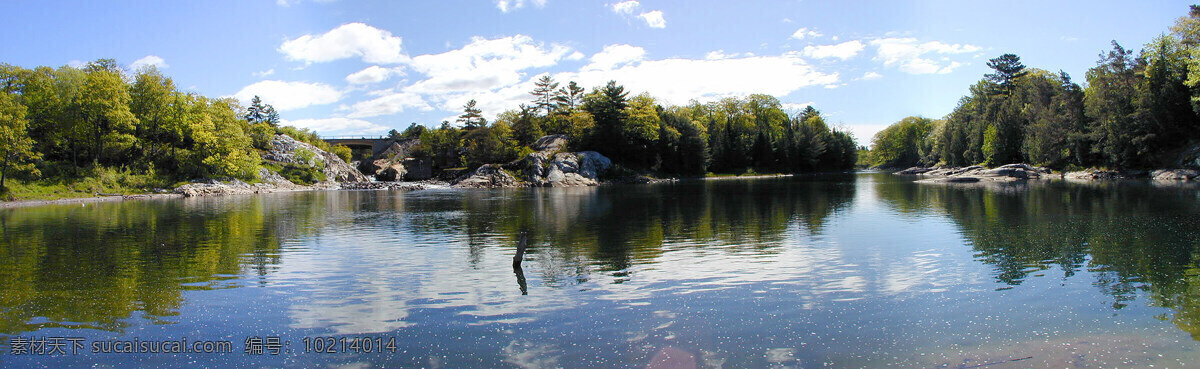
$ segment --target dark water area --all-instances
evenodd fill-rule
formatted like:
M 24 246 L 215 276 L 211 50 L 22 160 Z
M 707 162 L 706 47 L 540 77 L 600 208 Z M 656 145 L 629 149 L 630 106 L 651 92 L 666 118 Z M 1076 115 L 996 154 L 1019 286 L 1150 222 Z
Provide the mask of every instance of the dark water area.
M 1200 190 L 1193 186 L 1157 186 L 1148 182 L 1084 183 L 1051 182 L 986 186 L 925 185 L 887 174 L 861 173 L 783 178 L 692 181 L 647 185 L 502 190 L 336 191 L 30 207 L 0 210 L 0 367 L 634 368 L 686 367 L 717 368 L 910 367 L 918 368 L 1111 367 L 1184 367 L 1200 365 Z M 230 351 L 112 353 L 133 341 L 163 351 L 167 341 Z M 520 269 L 512 265 L 521 238 L 528 246 Z

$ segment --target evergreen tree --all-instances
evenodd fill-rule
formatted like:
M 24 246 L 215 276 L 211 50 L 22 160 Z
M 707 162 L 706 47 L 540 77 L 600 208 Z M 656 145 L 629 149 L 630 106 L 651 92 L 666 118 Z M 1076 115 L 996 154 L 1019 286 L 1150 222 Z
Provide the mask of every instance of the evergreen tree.
M 534 110 L 543 110 L 543 116 L 549 116 L 556 106 L 555 101 L 558 96 L 557 93 L 559 84 L 553 81 L 553 78 L 548 75 L 544 75 L 535 82 L 535 89 L 530 93 L 535 97 L 534 104 Z
M 485 127 L 487 124 L 486 120 L 483 118 L 481 110 L 477 108 L 477 104 L 476 100 L 472 99 L 463 106 L 464 113 L 458 116 L 457 122 L 462 123 L 464 125 L 463 129 L 468 130 Z
M 628 105 L 627 94 L 623 86 L 617 85 L 615 81 L 610 81 L 602 88 L 595 89 L 584 97 L 584 109 L 594 118 L 594 126 L 586 139 L 586 147 L 616 158 L 624 159 L 625 153 L 618 152 L 625 144 L 622 133 L 625 121 L 628 117 L 626 111 Z
M 517 145 L 522 146 L 529 146 L 545 134 L 540 125 L 536 116 L 535 108 L 521 104 L 515 118 L 511 124 L 513 135 Z
M 556 109 L 561 112 L 569 113 L 574 111 L 581 103 L 584 95 L 585 89 L 581 87 L 574 81 L 570 81 L 568 86 L 559 89 L 555 95 L 554 100 L 556 104 Z

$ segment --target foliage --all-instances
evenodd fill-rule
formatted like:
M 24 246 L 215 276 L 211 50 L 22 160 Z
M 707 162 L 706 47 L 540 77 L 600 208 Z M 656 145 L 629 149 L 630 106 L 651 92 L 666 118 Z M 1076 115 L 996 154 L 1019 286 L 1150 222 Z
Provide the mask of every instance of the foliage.
M 872 159 L 871 166 L 898 168 L 914 166 L 921 163 L 920 144 L 927 139 L 931 132 L 933 124 L 931 119 L 921 117 L 907 117 L 877 133 L 874 137 L 872 143 Z
M 40 154 L 33 151 L 33 141 L 29 137 L 27 131 L 26 108 L 18 102 L 18 96 L 12 93 L 0 92 L 0 193 L 6 192 L 5 181 L 10 172 L 25 172 L 35 175 L 40 174 L 30 161 L 40 158 Z
M 242 116 L 248 122 L 254 124 L 266 124 L 273 127 L 278 126 L 280 119 L 279 115 L 272 106 L 268 104 L 264 104 L 259 96 L 255 95 L 251 101 L 251 105 L 246 109 L 246 113 Z
M 294 183 L 304 185 L 310 185 L 327 179 L 321 167 L 308 165 L 282 164 L 271 163 L 269 164 L 264 164 L 264 167 L 279 174 L 286 179 Z
M 1174 33 L 1157 37 L 1137 54 L 1114 41 L 1111 50 L 1101 53 L 1096 66 L 1087 71 L 1087 88 L 1081 88 L 1064 72 L 1054 73 L 1025 67 L 1016 55 L 1005 54 L 987 63 L 995 71 L 974 85 L 942 123 L 934 124 L 926 137 L 916 144 L 923 164 L 971 165 L 976 164 L 996 165 L 1025 162 L 1062 169 L 1095 166 L 1115 168 L 1158 168 L 1177 165 L 1178 154 L 1200 139 L 1200 81 L 1200 51 L 1200 7 L 1193 6 L 1187 16 L 1180 18 L 1172 29 Z M 871 163 L 895 161 L 900 157 L 886 146 L 872 148 Z
M 332 145 L 328 151 L 329 152 L 339 157 L 344 161 L 348 163 L 352 160 L 352 151 L 350 147 L 343 145 L 339 144 L 337 145 Z
M 472 99 L 463 106 L 464 113 L 458 117 L 457 122 L 462 123 L 465 129 L 469 130 L 486 126 L 487 122 L 482 116 L 482 111 L 477 106 L 476 100 Z

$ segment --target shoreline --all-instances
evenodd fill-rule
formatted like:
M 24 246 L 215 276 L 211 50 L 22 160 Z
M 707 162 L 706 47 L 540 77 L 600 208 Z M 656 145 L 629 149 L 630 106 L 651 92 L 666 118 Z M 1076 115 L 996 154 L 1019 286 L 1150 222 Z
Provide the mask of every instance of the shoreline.
M 6 209 L 50 205 L 58 205 L 100 203 L 136 200 L 149 200 L 179 198 L 185 198 L 183 194 L 169 193 L 157 193 L 153 194 L 141 194 L 114 196 L 101 196 L 70 198 L 39 200 L 22 200 L 6 201 L 0 202 L 0 209 Z
M 718 180 L 741 179 L 750 179 L 767 178 L 771 178 L 792 177 L 797 175 L 795 174 L 754 174 L 756 175 L 734 176 L 716 176 L 697 178 L 703 180 Z
M 251 195 L 282 192 L 325 191 L 376 191 L 391 190 L 414 191 L 442 187 L 431 181 L 414 181 L 412 182 L 368 182 L 361 184 L 351 182 L 345 183 L 339 183 L 337 187 L 326 185 L 298 186 L 291 188 L 261 188 L 249 191 L 234 191 L 197 194 L 191 196 L 179 193 L 154 193 L 111 196 L 101 196 L 54 199 L 26 200 L 0 201 L 0 209 L 8 209 L 55 205 L 66 205 L 145 200 L 180 199 L 198 197 L 221 197 L 233 195 Z M 657 179 L 649 182 L 637 182 L 637 184 L 657 183 L 684 180 L 718 180 L 771 178 L 792 177 L 796 174 L 773 174 L 769 175 L 731 176 Z M 598 186 L 618 184 L 626 184 L 622 182 L 610 182 L 599 182 Z
M 144 200 L 179 199 L 195 197 L 220 197 L 232 195 L 247 195 L 282 192 L 325 191 L 377 191 L 390 190 L 415 191 L 434 188 L 442 188 L 434 181 L 413 181 L 411 182 L 393 182 L 339 183 L 336 187 L 326 184 L 322 185 L 300 186 L 288 188 L 260 188 L 243 191 L 217 192 L 189 195 L 178 193 L 155 193 L 112 196 L 101 196 L 55 199 L 0 201 L 0 209 L 8 209 L 54 205 L 64 205 L 98 203 Z M 640 184 L 693 180 L 709 181 L 795 177 L 802 174 L 757 174 L 755 175 L 669 178 L 646 182 L 632 182 Z M 1022 180 L 1041 180 L 1056 179 L 1074 182 L 1109 182 L 1119 179 L 1133 179 L 1131 178 L 1104 178 L 1086 179 L 1064 178 L 1063 173 L 1056 172 L 1043 178 L 1014 178 L 1003 176 L 988 179 L 997 182 L 1012 182 Z M 874 168 L 862 170 L 856 170 L 851 173 L 875 172 L 903 176 L 925 177 L 921 182 L 931 183 L 954 182 L 945 180 L 955 176 L 920 174 L 903 174 L 889 169 Z M 618 184 L 631 184 L 628 182 L 608 181 L 597 184 L 600 186 Z M 1186 180 L 1178 182 L 1192 182 Z

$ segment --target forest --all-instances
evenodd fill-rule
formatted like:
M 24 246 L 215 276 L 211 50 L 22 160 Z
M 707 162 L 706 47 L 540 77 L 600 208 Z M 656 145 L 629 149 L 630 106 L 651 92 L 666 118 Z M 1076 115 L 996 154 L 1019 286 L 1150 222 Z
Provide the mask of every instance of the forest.
M 772 96 L 756 94 L 741 98 L 726 98 L 703 104 L 694 100 L 686 106 L 665 106 L 647 93 L 632 96 L 613 80 L 587 93 L 573 81 L 563 88 L 548 75 L 536 81 L 531 103 L 502 113 L 491 123 L 482 117 L 474 99 L 466 104 L 455 125 L 445 120 L 439 128 L 429 129 L 415 123 L 403 132 L 391 132 L 396 137 L 421 139 L 417 154 L 432 157 L 435 169 L 478 166 L 483 164 L 508 162 L 530 152 L 529 145 L 544 135 L 559 134 L 567 136 L 572 151 L 593 150 L 608 156 L 624 170 L 666 176 L 701 176 L 707 173 L 788 173 L 851 170 L 857 161 L 855 141 L 849 133 L 830 128 L 817 110 L 810 106 L 792 117 L 787 114 L 778 100 Z
M 274 108 L 255 97 L 247 108 L 232 98 L 211 98 L 178 89 L 172 80 L 151 66 L 130 73 L 108 58 L 77 66 L 24 68 L 6 64 L 0 65 L 0 186 L 9 198 L 89 196 L 99 192 L 144 192 L 156 188 L 169 188 L 193 179 L 234 178 L 254 183 L 263 167 L 282 172 L 290 179 L 308 182 L 323 179 L 316 173 L 292 173 L 264 162 L 261 157 L 275 134 L 286 134 L 351 161 L 350 148 L 328 145 L 314 132 L 280 125 L 281 118 Z M 573 82 L 561 88 L 548 76 L 536 82 L 530 103 L 502 113 L 490 123 L 471 100 L 457 121 L 433 129 L 414 123 L 403 132 L 392 131 L 393 139 L 420 138 L 415 156 L 431 158 L 435 171 L 513 161 L 532 151 L 528 146 L 544 134 L 566 134 L 572 150 L 595 150 L 613 159 L 621 172 L 671 176 L 700 176 L 709 173 L 783 173 L 851 169 L 857 160 L 855 142 L 847 132 L 830 129 L 818 111 L 811 107 L 790 117 L 775 97 L 760 95 L 667 107 L 645 93 L 631 97 L 616 81 L 588 91 Z
M 1200 136 L 1200 7 L 1193 5 L 1188 15 L 1178 19 L 1171 29 L 1145 45 L 1137 54 L 1113 41 L 1111 50 L 1102 52 L 1096 65 L 1088 70 L 1083 88 L 1066 73 L 1026 67 L 1016 54 L 1003 54 L 987 63 L 993 71 L 971 87 L 952 112 L 942 119 L 907 117 L 880 132 L 872 139 L 872 149 L 863 155 L 862 165 L 892 168 L 941 165 L 959 166 L 974 165 L 995 166 L 1012 163 L 1027 163 L 1063 170 L 1091 167 L 1118 169 L 1176 168 L 1196 159 L 1195 147 Z

